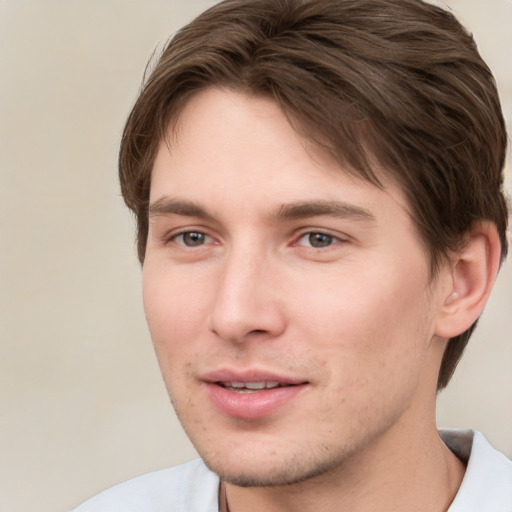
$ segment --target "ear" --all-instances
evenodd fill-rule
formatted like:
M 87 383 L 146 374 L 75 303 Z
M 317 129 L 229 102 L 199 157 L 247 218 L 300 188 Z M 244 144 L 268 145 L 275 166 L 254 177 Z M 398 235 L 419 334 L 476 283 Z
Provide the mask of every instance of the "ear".
M 501 245 L 495 224 L 488 222 L 481 222 L 476 224 L 467 235 L 465 239 L 465 244 L 461 251 L 454 254 L 451 260 L 448 291 L 445 295 L 436 326 L 436 334 L 443 338 L 452 338 L 464 332 L 477 320 L 484 308 L 493 287 L 500 264 L 501 250 Z

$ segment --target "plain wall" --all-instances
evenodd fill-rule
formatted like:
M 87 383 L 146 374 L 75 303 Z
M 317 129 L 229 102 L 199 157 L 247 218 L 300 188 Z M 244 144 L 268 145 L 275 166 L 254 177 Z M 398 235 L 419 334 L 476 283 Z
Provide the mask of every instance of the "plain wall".
M 139 474 L 194 458 L 194 452 L 173 414 L 155 360 L 142 311 L 140 275 L 133 242 L 133 222 L 120 197 L 115 164 L 122 126 L 138 91 L 145 64 L 154 48 L 211 2 L 176 0 L 0 0 L 0 483 L 0 511 L 63 512 L 106 487 Z M 494 295 L 450 388 L 439 396 L 439 425 L 452 427 L 473 427 L 483 430 L 494 445 L 512 457 L 512 266 L 509 260 L 501 272 Z M 495 72 L 510 130 L 512 117 L 512 71 L 510 63 L 512 8 L 511 0 L 456 0 L 448 2 L 473 31 L 482 52 Z

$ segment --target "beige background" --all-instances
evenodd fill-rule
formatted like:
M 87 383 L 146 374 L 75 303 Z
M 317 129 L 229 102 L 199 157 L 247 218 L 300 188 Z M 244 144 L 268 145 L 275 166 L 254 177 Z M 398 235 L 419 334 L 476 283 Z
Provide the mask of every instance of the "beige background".
M 104 488 L 135 475 L 188 460 L 195 455 L 176 421 L 163 388 L 143 318 L 140 294 L 140 275 L 132 239 L 133 223 L 119 196 L 116 172 L 116 154 L 123 123 L 135 98 L 145 64 L 154 47 L 210 2 L 177 0 L 45 0 L 0 0 L 0 468 L 0 511 L 62 512 Z M 512 457 L 512 266 L 510 262 L 503 268 L 494 296 L 450 389 L 440 396 L 439 423 L 444 426 L 481 428 L 495 445 Z M 510 130 L 512 117 L 512 67 L 510 63 L 512 8 L 511 0 L 456 0 L 448 2 L 474 32 L 480 47 L 497 77 Z

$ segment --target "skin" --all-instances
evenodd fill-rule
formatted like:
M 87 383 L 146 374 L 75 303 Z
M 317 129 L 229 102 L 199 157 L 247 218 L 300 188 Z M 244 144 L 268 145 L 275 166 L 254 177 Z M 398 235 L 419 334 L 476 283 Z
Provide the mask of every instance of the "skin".
M 446 340 L 446 306 L 454 291 L 453 267 L 444 265 L 435 280 L 430 274 L 428 261 L 400 190 L 387 180 L 383 190 L 350 175 L 295 132 L 277 105 L 269 100 L 211 88 L 191 98 L 167 140 L 161 143 L 152 174 L 150 224 L 143 278 L 145 311 L 157 355 L 168 390 L 182 424 L 202 458 L 227 484 L 227 496 L 231 512 L 262 510 L 440 511 L 448 508 L 462 480 L 464 467 L 439 439 L 435 423 L 436 380 Z M 233 372 L 269 372 L 301 383 L 299 392 L 268 414 L 252 418 L 233 417 L 218 410 L 206 389 L 205 376 L 226 369 Z

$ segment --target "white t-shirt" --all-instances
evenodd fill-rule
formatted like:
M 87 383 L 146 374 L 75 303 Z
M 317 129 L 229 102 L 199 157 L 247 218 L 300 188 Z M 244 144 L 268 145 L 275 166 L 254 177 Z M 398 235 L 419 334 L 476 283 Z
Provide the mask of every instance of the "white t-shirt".
M 218 512 L 219 479 L 198 459 L 180 466 L 143 475 L 111 488 L 90 499 L 77 508 L 72 512 Z M 459 491 L 448 512 L 512 512 L 512 462 L 490 445 L 481 433 L 470 430 L 448 431 L 439 432 L 444 441 L 457 456 L 467 462 L 467 469 Z

